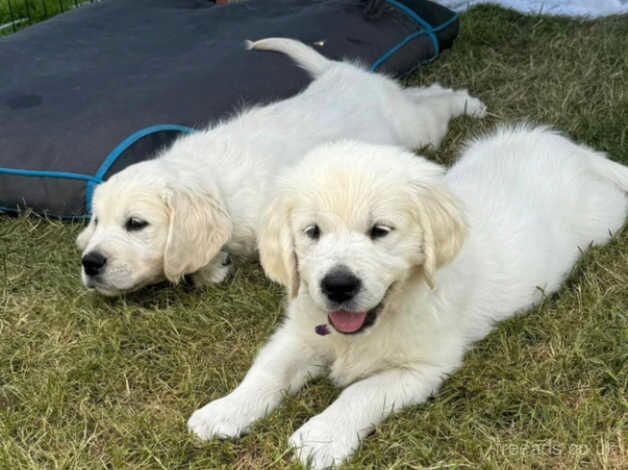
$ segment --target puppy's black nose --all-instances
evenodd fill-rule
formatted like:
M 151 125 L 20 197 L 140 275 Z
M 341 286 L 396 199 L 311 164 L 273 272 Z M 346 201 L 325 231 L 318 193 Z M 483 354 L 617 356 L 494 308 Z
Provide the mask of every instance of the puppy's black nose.
M 321 290 L 329 299 L 335 302 L 340 303 L 350 300 L 358 293 L 361 287 L 361 280 L 352 273 L 346 268 L 337 268 L 325 275 L 321 282 Z
M 97 252 L 90 252 L 84 256 L 81 261 L 85 272 L 88 276 L 95 276 L 101 273 L 107 262 L 107 258 Z

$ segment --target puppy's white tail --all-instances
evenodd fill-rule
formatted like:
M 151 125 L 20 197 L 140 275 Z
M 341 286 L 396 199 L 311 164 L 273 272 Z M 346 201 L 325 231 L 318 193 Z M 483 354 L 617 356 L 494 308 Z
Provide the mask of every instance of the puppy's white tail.
M 610 160 L 599 154 L 599 158 L 592 159 L 592 162 L 595 172 L 601 176 L 611 181 L 623 191 L 628 192 L 628 167 L 619 163 Z
M 311 47 L 297 40 L 277 37 L 278 38 L 268 38 L 255 41 L 246 41 L 246 45 L 247 49 L 275 51 L 280 52 L 290 57 L 300 66 L 315 78 L 321 75 L 334 62 L 328 59 Z

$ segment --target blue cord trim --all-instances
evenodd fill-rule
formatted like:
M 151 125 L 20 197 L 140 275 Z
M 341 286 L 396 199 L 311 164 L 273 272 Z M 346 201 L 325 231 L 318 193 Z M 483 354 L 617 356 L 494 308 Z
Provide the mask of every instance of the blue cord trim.
M 177 131 L 183 133 L 189 133 L 194 132 L 194 129 L 184 126 L 169 124 L 163 124 L 161 125 L 156 125 L 145 128 L 138 131 L 129 136 L 120 143 L 105 159 L 99 168 L 94 179 L 89 181 L 86 191 L 86 198 L 85 205 L 88 216 L 91 213 L 91 203 L 94 190 L 96 185 L 101 183 L 107 172 L 115 163 L 120 156 L 126 149 L 145 136 L 155 133 L 165 131 Z
M 430 37 L 434 48 L 434 56 L 438 56 L 440 51 L 438 39 L 434 33 L 432 26 L 422 18 L 413 10 L 405 5 L 395 0 L 384 0 L 389 4 L 397 8 L 402 11 L 406 14 L 422 27 Z
M 90 182 L 96 182 L 97 180 L 94 176 L 75 173 L 50 171 L 30 170 L 4 168 L 0 168 L 0 174 L 4 174 L 29 177 L 44 177 L 65 179 L 80 180 Z
M 454 14 L 454 16 L 445 22 L 438 26 L 434 28 L 433 29 L 434 33 L 440 32 L 441 30 L 445 29 L 453 23 L 459 19 L 459 18 L 458 14 Z
M 437 27 L 433 27 L 408 7 L 394 0 L 385 0 L 386 2 L 402 11 L 410 17 L 422 27 L 422 29 L 410 34 L 397 44 L 388 50 L 371 65 L 369 71 L 375 71 L 385 62 L 391 57 L 400 49 L 416 38 L 427 34 L 431 39 L 434 51 L 433 59 L 440 55 L 440 47 L 436 33 L 446 28 L 459 19 L 457 13 L 451 18 Z
M 78 216 L 60 217 L 63 219 L 87 218 L 91 215 L 91 202 L 95 186 L 102 182 L 108 171 L 126 149 L 142 138 L 153 133 L 165 131 L 175 131 L 183 133 L 190 133 L 196 130 L 183 126 L 171 124 L 162 124 L 148 127 L 140 130 L 134 133 L 122 141 L 105 159 L 99 168 L 95 176 L 76 173 L 38 170 L 29 170 L 5 168 L 0 167 L 0 174 L 30 177 L 51 178 L 78 180 L 87 182 L 86 195 L 86 215 Z M 0 206 L 0 212 L 17 212 L 19 210 Z
M 408 43 L 418 37 L 425 33 L 422 31 L 416 31 L 405 38 L 400 42 L 391 48 L 379 58 L 370 66 L 369 71 L 375 71 L 385 62 L 400 49 Z

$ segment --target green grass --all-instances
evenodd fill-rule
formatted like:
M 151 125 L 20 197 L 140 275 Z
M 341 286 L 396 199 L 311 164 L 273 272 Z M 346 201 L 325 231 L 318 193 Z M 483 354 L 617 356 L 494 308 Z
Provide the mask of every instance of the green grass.
M 252 434 L 238 441 L 197 443 L 186 433 L 185 420 L 195 408 L 230 391 L 244 375 L 256 352 L 281 319 L 281 289 L 267 281 L 256 264 L 240 265 L 231 281 L 200 292 L 181 287 L 154 288 L 116 300 L 102 298 L 82 290 L 78 275 L 78 255 L 72 242 L 80 227 L 28 217 L 0 218 L 0 468 L 297 468 L 286 449 L 287 437 L 308 418 L 324 409 L 339 392 L 321 379 L 285 401 L 278 411 L 255 426 Z M 468 355 L 464 367 L 453 375 L 433 399 L 386 421 L 368 438 L 346 468 L 594 468 L 625 468 L 628 409 L 626 383 L 628 287 L 628 230 L 607 246 L 589 251 L 560 292 L 524 316 L 503 323 Z M 429 156 L 449 163 L 463 140 L 505 120 L 528 120 L 552 124 L 628 165 L 628 18 L 612 18 L 589 23 L 518 15 L 492 7 L 481 7 L 463 15 L 461 34 L 453 49 L 409 79 L 412 84 L 439 81 L 450 86 L 467 87 L 487 103 L 493 115 L 483 123 L 466 118 L 456 121 L 442 150 Z
M 83 3 L 89 2 L 91 0 L 0 0 L 0 26 L 15 20 L 25 19 L 28 21 L 15 23 L 15 30 L 24 28 L 30 24 L 36 23 L 78 6 Z M 13 26 L 0 31 L 0 35 L 4 34 L 8 34 L 14 31 Z

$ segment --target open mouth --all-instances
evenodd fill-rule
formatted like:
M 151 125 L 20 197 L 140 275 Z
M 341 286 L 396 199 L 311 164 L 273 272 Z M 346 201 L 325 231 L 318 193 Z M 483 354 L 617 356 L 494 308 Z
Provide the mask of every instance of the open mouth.
M 334 328 L 334 329 L 340 333 L 348 335 L 359 333 L 374 324 L 381 309 L 383 304 L 383 302 L 372 309 L 368 311 L 362 312 L 336 311 L 330 312 L 328 315 L 328 321 Z

